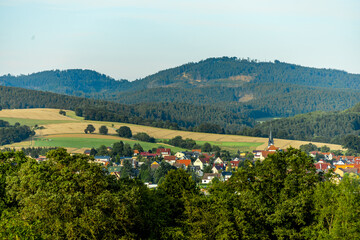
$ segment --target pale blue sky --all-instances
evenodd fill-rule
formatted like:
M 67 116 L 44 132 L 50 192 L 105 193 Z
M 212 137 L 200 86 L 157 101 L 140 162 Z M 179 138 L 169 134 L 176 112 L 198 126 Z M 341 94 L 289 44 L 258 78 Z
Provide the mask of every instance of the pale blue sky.
M 339 69 L 354 73 L 360 73 L 360 0 L 224 0 L 220 1 L 216 0 L 131 0 L 127 1 L 115 0 L 0 0 L 0 74 L 26 74 L 45 70 L 77 68 L 92 69 L 118 79 L 123 78 L 131 80 L 144 77 L 155 72 L 189 62 L 202 60 L 209 57 L 232 56 L 269 61 L 277 60 L 313 67 Z

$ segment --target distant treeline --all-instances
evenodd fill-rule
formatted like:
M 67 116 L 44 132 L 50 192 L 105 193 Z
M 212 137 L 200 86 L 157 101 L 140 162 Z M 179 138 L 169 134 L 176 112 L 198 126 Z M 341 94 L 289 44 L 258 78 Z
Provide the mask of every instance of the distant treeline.
M 57 108 L 73 110 L 77 110 L 78 113 L 83 115 L 86 119 L 102 121 L 115 121 L 175 129 L 181 129 L 197 130 L 196 127 L 202 123 L 210 122 L 208 123 L 219 125 L 220 129 L 232 126 L 235 128 L 245 125 L 253 126 L 254 122 L 251 118 L 244 117 L 239 114 L 229 112 L 216 107 L 204 106 L 196 106 L 191 104 L 175 103 L 149 103 L 130 105 L 119 104 L 112 102 L 75 97 L 45 92 L 9 87 L 0 86 L 0 105 L 4 109 L 19 108 Z M 216 131 L 219 131 L 217 126 Z
M 360 111 L 359 113 L 360 103 L 353 108 L 343 112 L 316 112 L 299 115 L 292 117 L 267 121 L 250 128 L 246 127 L 239 131 L 238 134 L 251 136 L 262 137 L 267 137 L 271 129 L 274 137 L 278 138 L 287 139 L 302 140 L 318 142 L 325 142 L 330 143 L 343 144 L 343 139 L 348 135 L 360 135 Z
M 23 125 L 22 126 L 18 123 L 14 124 L 16 125 L 11 125 L 7 122 L 2 120 L 0 120 L 0 145 L 4 145 L 22 141 L 35 134 L 35 132 L 28 127 L 29 126 Z

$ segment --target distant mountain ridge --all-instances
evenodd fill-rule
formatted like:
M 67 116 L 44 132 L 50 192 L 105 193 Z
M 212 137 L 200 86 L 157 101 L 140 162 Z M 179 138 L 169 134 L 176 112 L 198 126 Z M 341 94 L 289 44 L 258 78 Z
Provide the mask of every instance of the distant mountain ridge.
M 210 106 L 214 105 L 236 114 L 241 114 L 247 117 L 257 118 L 262 117 L 285 117 L 315 111 L 325 111 L 344 110 L 355 105 L 360 100 L 360 75 L 347 73 L 343 71 L 328 69 L 319 69 L 299 66 L 278 61 L 272 62 L 259 62 L 255 60 L 241 59 L 233 57 L 224 57 L 220 58 L 211 58 L 195 63 L 189 63 L 173 68 L 164 70 L 141 79 L 130 82 L 126 80 L 119 81 L 94 71 L 77 69 L 62 71 L 48 71 L 15 77 L 7 75 L 0 77 L 0 85 L 26 88 L 31 89 L 112 101 L 125 104 L 156 103 L 183 103 L 204 106 Z
M 115 79 L 91 70 L 72 69 L 63 71 L 57 70 L 45 71 L 27 75 L 14 76 L 8 75 L 0 77 L 0 85 L 18 87 L 35 90 L 47 91 L 56 93 L 80 96 L 91 96 L 96 94 L 120 91 L 129 88 L 130 84 L 127 80 L 116 81 Z

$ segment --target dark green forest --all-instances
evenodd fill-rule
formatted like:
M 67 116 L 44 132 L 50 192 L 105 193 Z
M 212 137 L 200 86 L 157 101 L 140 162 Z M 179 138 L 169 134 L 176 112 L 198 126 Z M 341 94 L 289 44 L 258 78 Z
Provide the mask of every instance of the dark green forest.
M 11 125 L 7 122 L 2 120 L 0 120 L 0 146 L 3 145 L 10 144 L 16 142 L 20 142 L 34 135 L 36 133 L 32 130 L 31 130 L 29 126 L 23 125 L 18 124 L 20 123 L 15 123 L 15 125 Z
M 251 128 L 246 127 L 239 131 L 238 134 L 252 136 L 267 137 L 271 129 L 273 136 L 277 138 L 302 140 L 342 144 L 345 137 L 349 135 L 360 135 L 360 103 L 351 108 L 341 112 L 316 112 L 298 115 L 297 116 L 269 121 L 258 124 Z
M 0 106 L 4 109 L 10 109 L 14 108 L 18 109 L 27 108 L 56 108 L 74 110 L 77 114 L 85 117 L 85 119 L 101 121 L 110 121 L 121 122 L 145 125 L 164 128 L 179 129 L 181 128 L 190 130 L 200 124 L 206 122 L 210 122 L 213 124 L 217 124 L 222 127 L 230 126 L 234 129 L 239 128 L 243 125 L 251 126 L 255 123 L 253 119 L 221 109 L 220 107 L 202 106 L 196 106 L 191 104 L 169 103 L 149 103 L 128 105 L 105 101 L 63 95 L 47 92 L 37 91 L 11 87 L 6 87 L 0 86 Z
M 46 107 L 76 110 L 77 114 L 89 120 L 124 122 L 164 128 L 216 133 L 236 134 L 267 137 L 271 129 L 275 137 L 280 138 L 327 142 L 332 143 L 341 143 L 348 134 L 359 135 L 359 111 L 354 109 L 341 112 L 356 105 L 360 96 L 360 75 L 332 69 L 317 69 L 279 62 L 259 62 L 254 60 L 223 57 L 221 58 L 211 58 L 195 63 L 190 63 L 177 67 L 164 70 L 144 78 L 131 82 L 125 80 L 117 81 L 107 76 L 88 70 L 47 71 L 30 75 L 12 76 L 8 75 L 0 77 L 0 84 L 55 92 L 85 97 L 66 96 L 48 92 L 34 91 L 9 87 L 0 87 L 0 109 Z M 281 117 L 282 119 L 256 124 L 256 118 Z
M 261 62 L 254 60 L 224 57 L 220 58 L 211 58 L 195 63 L 190 63 L 174 68 L 163 70 L 155 74 L 131 82 L 124 80 L 117 81 L 109 77 L 94 71 L 77 69 L 61 71 L 57 70 L 17 76 L 8 75 L 0 77 L 0 85 L 26 88 L 31 89 L 112 101 L 125 104 L 172 103 L 192 104 L 203 106 L 207 108 L 220 108 L 242 116 L 242 118 L 285 117 L 315 111 L 325 111 L 344 110 L 355 105 L 360 97 L 360 75 L 332 69 L 319 69 L 300 66 L 277 61 L 273 62 Z
M 180 129 L 194 131 L 214 133 L 226 133 L 262 137 L 267 137 L 271 129 L 275 138 L 303 140 L 343 144 L 343 138 L 350 134 L 360 135 L 360 103 L 351 108 L 345 111 L 323 112 L 316 112 L 299 115 L 292 117 L 279 119 L 256 124 L 254 120 L 239 113 L 235 113 L 230 110 L 231 106 L 222 107 L 196 106 L 192 104 L 178 103 L 142 103 L 131 105 L 120 104 L 107 101 L 89 99 L 18 88 L 0 86 L 0 106 L 5 109 L 18 108 L 62 108 L 71 110 L 75 110 L 76 114 L 89 120 L 123 122 L 172 129 Z
M 346 175 L 338 184 L 335 176 L 330 172 L 326 174 L 317 173 L 312 159 L 299 150 L 292 149 L 274 154 L 262 162 L 248 162 L 242 167 L 225 183 L 214 179 L 206 194 L 201 192 L 190 175 L 183 170 L 169 170 L 157 188 L 150 190 L 138 179 L 122 178 L 118 180 L 101 166 L 91 162 L 88 156 L 82 155 L 71 156 L 63 149 L 51 150 L 47 155 L 50 160 L 40 163 L 28 158 L 21 152 L 10 152 L 0 153 L 0 238 L 5 239 L 356 239 L 360 238 L 358 214 L 360 210 L 359 200 L 360 180 Z

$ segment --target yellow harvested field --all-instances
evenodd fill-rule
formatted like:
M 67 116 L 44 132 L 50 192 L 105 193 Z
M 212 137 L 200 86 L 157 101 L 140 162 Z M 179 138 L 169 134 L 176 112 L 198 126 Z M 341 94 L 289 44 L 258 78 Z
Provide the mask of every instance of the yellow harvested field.
M 170 139 L 179 136 L 199 141 L 224 142 L 245 142 L 264 143 L 256 148 L 259 150 L 263 150 L 266 148 L 268 139 L 266 138 L 252 137 L 233 135 L 212 134 L 204 133 L 181 131 L 166 129 L 130 124 L 121 123 L 103 122 L 78 120 L 75 122 L 52 124 L 48 124 L 44 125 L 45 129 L 40 129 L 36 130 L 36 136 L 49 137 L 53 135 L 57 137 L 68 137 L 68 134 L 76 134 L 72 137 L 77 137 L 76 133 L 84 135 L 84 130 L 88 124 L 93 124 L 96 129 L 95 133 L 98 133 L 99 127 L 103 125 L 107 126 L 109 130 L 109 134 L 116 134 L 116 130 L 122 126 L 127 126 L 131 128 L 133 135 L 140 132 L 144 132 L 157 139 Z M 4 110 L 0 111 L 0 117 L 24 118 L 50 120 L 64 120 L 75 121 L 74 118 L 63 116 L 58 113 L 60 109 L 21 109 L 17 110 Z M 291 146 L 297 148 L 301 145 L 310 143 L 306 141 L 302 141 L 278 139 L 274 139 L 276 146 L 284 149 Z M 116 139 L 120 139 L 119 137 L 106 135 L 92 134 L 85 135 L 90 138 Z M 315 145 L 319 146 L 327 145 L 333 150 L 339 150 L 343 148 L 339 145 L 315 142 Z
M 184 138 L 190 138 L 194 140 L 203 141 L 228 142 L 249 142 L 264 143 L 255 149 L 262 150 L 266 148 L 268 139 L 266 138 L 253 137 L 233 135 L 214 134 L 193 132 L 181 131 L 151 127 L 138 125 L 113 123 L 115 128 L 110 127 L 112 123 L 104 122 L 89 122 L 74 123 L 62 123 L 45 125 L 46 129 L 41 130 L 37 130 L 37 135 L 44 136 L 55 134 L 59 138 L 58 134 L 83 133 L 86 126 L 90 123 L 97 129 L 102 125 L 108 125 L 109 130 L 109 134 L 116 134 L 115 130 L 123 126 L 128 126 L 132 130 L 133 134 L 144 132 L 157 139 L 170 139 L 180 135 Z M 305 141 L 278 139 L 274 139 L 276 146 L 284 149 L 291 146 L 297 148 L 304 144 L 310 143 Z M 332 149 L 335 150 L 343 149 L 340 145 L 321 143 L 315 143 L 316 145 L 320 146 L 327 145 Z M 113 136 L 95 135 L 89 134 L 88 137 L 99 138 L 107 138 Z
M 33 119 L 40 120 L 64 120 L 72 121 L 76 120 L 59 114 L 59 109 L 45 109 L 35 108 L 33 109 L 4 109 L 0 111 L 0 117 L 15 118 Z
M 107 125 L 109 134 L 116 134 L 116 129 L 112 128 L 110 124 L 110 127 L 109 124 L 104 122 L 90 122 L 84 121 L 80 122 L 80 120 L 78 124 L 77 122 L 68 123 L 50 124 L 44 125 L 45 129 L 40 129 L 36 130 L 36 134 L 40 136 L 55 134 L 77 133 L 84 133 L 84 131 L 88 124 L 92 124 L 95 128 L 95 133 L 98 133 L 98 129 L 103 125 Z

